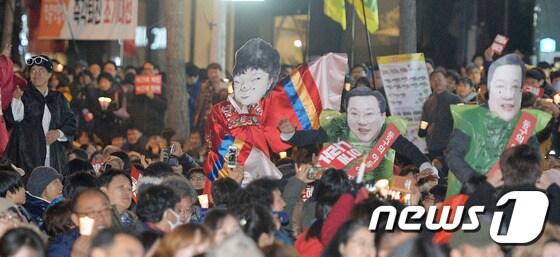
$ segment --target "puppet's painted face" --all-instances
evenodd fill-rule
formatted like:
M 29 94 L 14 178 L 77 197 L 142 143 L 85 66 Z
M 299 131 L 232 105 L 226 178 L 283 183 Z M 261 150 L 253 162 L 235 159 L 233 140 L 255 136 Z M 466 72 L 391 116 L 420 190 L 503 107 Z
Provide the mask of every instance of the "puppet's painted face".
M 504 65 L 495 69 L 489 85 L 489 98 L 488 102 L 490 111 L 491 111 L 497 115 L 502 119 L 509 122 L 518 114 L 521 104 L 522 93 L 521 89 L 522 85 L 522 72 L 521 67 L 514 65 Z
M 268 73 L 262 69 L 249 69 L 244 72 L 233 77 L 234 85 L 234 97 L 236 101 L 246 106 L 258 103 L 265 95 L 271 83 L 271 79 Z
M 369 143 L 377 137 L 385 121 L 385 113 L 381 113 L 377 99 L 373 96 L 354 96 L 349 99 L 347 111 L 347 122 L 351 132 L 357 138 L 362 142 Z

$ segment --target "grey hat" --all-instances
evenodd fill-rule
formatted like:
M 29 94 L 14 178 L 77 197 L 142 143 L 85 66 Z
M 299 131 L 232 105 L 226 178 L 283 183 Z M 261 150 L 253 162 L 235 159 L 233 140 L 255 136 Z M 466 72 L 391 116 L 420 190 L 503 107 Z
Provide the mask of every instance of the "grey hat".
M 43 192 L 46 188 L 52 181 L 57 179 L 62 180 L 62 175 L 59 174 L 58 171 L 50 167 L 41 166 L 35 168 L 31 173 L 28 179 L 26 187 L 27 191 L 31 194 L 35 196 L 41 196 Z

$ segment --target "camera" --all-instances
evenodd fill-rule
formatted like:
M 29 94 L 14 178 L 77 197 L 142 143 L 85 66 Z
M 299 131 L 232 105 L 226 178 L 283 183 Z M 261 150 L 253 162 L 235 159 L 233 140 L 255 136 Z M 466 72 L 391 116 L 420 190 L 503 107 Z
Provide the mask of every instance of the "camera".
M 314 180 L 316 179 L 319 172 L 319 168 L 313 166 L 311 167 L 310 167 L 308 172 L 307 174 L 307 178 L 310 180 Z
M 231 145 L 228 149 L 227 155 L 226 156 L 228 168 L 232 169 L 236 167 L 237 165 L 237 154 L 238 150 L 236 147 L 232 146 Z
M 162 162 L 163 162 L 171 166 L 175 166 L 179 165 L 179 161 L 177 157 L 174 156 L 170 153 L 174 152 L 174 147 L 176 146 L 172 144 L 172 145 L 163 149 L 161 154 L 162 156 Z

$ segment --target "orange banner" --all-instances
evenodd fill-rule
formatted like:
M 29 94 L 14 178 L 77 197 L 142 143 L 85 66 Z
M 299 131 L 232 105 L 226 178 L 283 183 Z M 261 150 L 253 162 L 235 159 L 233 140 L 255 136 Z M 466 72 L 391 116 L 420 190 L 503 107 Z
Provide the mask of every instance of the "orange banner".
M 68 39 L 91 40 L 103 40 L 134 39 L 137 22 L 138 0 L 41 0 L 41 10 L 38 34 L 39 39 Z

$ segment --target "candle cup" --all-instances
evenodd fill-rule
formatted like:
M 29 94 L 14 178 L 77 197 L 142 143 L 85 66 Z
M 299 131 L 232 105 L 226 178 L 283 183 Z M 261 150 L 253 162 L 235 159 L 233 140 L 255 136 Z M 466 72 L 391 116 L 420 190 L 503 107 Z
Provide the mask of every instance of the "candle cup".
M 112 99 L 108 97 L 100 97 L 99 96 L 98 101 L 100 105 L 102 110 L 107 110 L 109 106 L 112 101 Z
M 377 192 L 384 197 L 387 197 L 390 191 L 389 185 L 389 181 L 386 179 L 381 179 L 377 181 L 374 186 L 375 187 L 375 191 Z
M 86 236 L 90 236 L 92 234 L 95 221 L 95 220 L 87 216 L 85 216 L 79 218 L 79 229 L 80 235 Z
M 351 83 L 345 83 L 345 89 L 346 91 L 350 91 L 352 88 L 352 87 Z
M 560 104 L 560 94 L 555 94 L 553 98 L 554 103 L 556 104 Z
M 429 123 L 425 121 L 421 121 L 420 126 L 421 129 L 423 130 L 427 129 L 427 128 L 429 124 Z
M 207 209 L 209 206 L 208 196 L 207 194 L 203 194 L 198 196 L 198 200 L 200 204 L 201 208 Z

